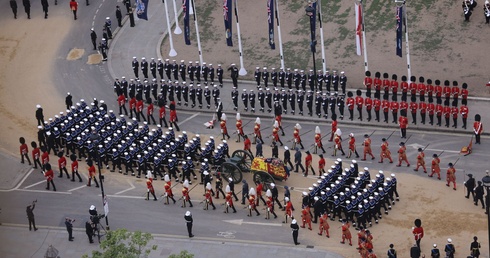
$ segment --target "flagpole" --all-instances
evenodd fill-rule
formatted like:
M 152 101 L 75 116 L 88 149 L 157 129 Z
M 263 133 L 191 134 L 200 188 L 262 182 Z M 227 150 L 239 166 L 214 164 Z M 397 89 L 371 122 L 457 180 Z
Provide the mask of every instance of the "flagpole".
M 367 49 L 366 45 L 367 45 L 365 28 L 364 9 L 363 0 L 360 0 L 361 9 L 362 17 L 362 27 L 363 47 L 364 63 L 365 71 L 369 71 L 368 64 Z
M 175 25 L 176 27 L 175 26 L 174 34 L 177 34 L 178 35 L 182 33 L 182 31 L 180 27 L 179 28 L 178 17 L 177 8 L 176 4 L 176 0 L 173 0 L 173 4 L 174 14 Z
M 238 40 L 239 46 L 239 50 L 240 66 L 239 75 L 243 76 L 247 74 L 247 72 L 244 67 L 243 57 L 243 53 L 241 39 L 240 29 L 239 24 L 238 13 L 237 0 L 235 0 L 235 11 L 237 30 Z
M 196 29 L 196 34 L 198 46 L 198 51 L 200 62 L 201 65 L 203 63 L 202 50 L 201 46 L 199 30 L 198 25 L 196 13 L 195 9 L 195 5 L 194 0 L 191 0 L 192 8 L 189 10 L 192 10 L 193 13 L 194 21 Z M 201 67 L 203 66 L 198 66 Z M 200 70 L 199 72 L 201 72 Z
M 406 1 L 403 1 L 404 10 L 405 18 L 405 31 L 406 47 L 407 65 L 407 73 L 408 77 L 406 78 L 411 78 L 411 71 L 410 60 L 409 43 L 408 24 L 408 17 L 407 12 Z
M 325 51 L 324 40 L 324 36 L 322 22 L 321 2 L 321 0 L 318 1 L 318 5 L 319 25 L 320 29 L 321 45 L 322 64 L 323 71 L 324 75 L 326 71 L 326 62 Z
M 167 2 L 164 0 L 162 0 L 164 4 L 165 8 L 166 19 L 167 25 L 167 29 L 169 37 L 169 41 L 170 47 L 169 56 L 173 57 L 177 55 L 177 53 L 175 49 L 174 48 L 172 35 L 170 22 L 169 19 Z
M 279 45 L 280 57 L 281 65 L 281 69 L 285 70 L 284 58 L 283 51 L 282 39 L 280 27 L 279 16 L 279 10 L 278 12 L 279 6 L 279 0 L 276 0 L 276 8 L 275 12 L 277 24 L 278 33 Z

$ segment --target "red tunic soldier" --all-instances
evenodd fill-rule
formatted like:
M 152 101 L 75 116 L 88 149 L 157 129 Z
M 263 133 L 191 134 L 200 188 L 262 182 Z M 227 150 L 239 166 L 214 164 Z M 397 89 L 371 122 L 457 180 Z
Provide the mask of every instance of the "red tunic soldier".
M 307 206 L 301 211 L 302 223 L 303 221 L 301 228 L 305 228 L 305 226 L 307 223 L 309 231 L 310 230 L 312 230 L 311 223 L 310 207 L 308 206 Z
M 345 155 L 345 152 L 343 151 L 342 144 L 341 132 L 340 129 L 337 129 L 337 130 L 334 137 L 334 143 L 335 143 L 333 152 L 332 156 L 336 156 L 337 150 L 340 150 L 343 156 Z
M 329 229 L 330 227 L 328 223 L 328 217 L 326 212 L 324 213 L 323 213 L 319 220 L 319 231 L 318 235 L 320 235 L 320 236 L 325 232 L 327 238 L 329 238 Z
M 322 141 L 321 131 L 319 126 L 316 126 L 315 131 L 315 143 L 314 154 L 317 154 L 318 147 L 319 148 L 325 153 L 325 150 L 323 146 Z
M 346 101 L 348 110 L 349 110 L 349 118 L 352 122 L 353 120 L 353 113 L 354 109 L 355 101 L 353 97 L 353 93 L 349 91 L 347 94 L 348 97 Z
M 457 121 L 459 114 L 459 109 L 455 106 L 454 105 L 451 109 L 451 112 L 453 120 L 453 126 L 451 127 L 457 128 Z
M 237 138 L 236 142 L 240 142 L 240 137 L 244 138 L 243 137 L 244 135 L 243 128 L 243 124 L 240 115 L 240 113 L 237 113 L 236 116 L 236 125 L 238 140 Z
M 285 134 L 284 131 L 282 127 L 282 117 L 280 114 L 275 116 L 275 121 L 279 122 L 278 123 L 278 127 L 281 131 L 282 136 L 286 135 Z
M 213 208 L 214 211 L 216 208 L 213 202 L 212 197 L 213 196 L 212 191 L 212 187 L 210 182 L 209 181 L 206 185 L 205 200 L 205 210 L 208 210 L 208 206 L 211 205 Z
M 310 169 L 311 169 L 312 174 L 315 175 L 315 171 L 312 165 L 312 156 L 308 149 L 306 152 L 305 163 L 305 165 L 306 171 L 304 175 L 307 176 Z
M 392 95 L 395 99 L 395 101 L 396 101 L 398 89 L 399 85 L 397 80 L 397 76 L 398 75 L 394 74 L 392 76 L 392 81 L 390 83 L 390 87 L 392 91 Z
M 249 212 L 250 213 L 246 215 L 248 216 L 252 216 L 252 211 L 254 211 L 256 212 L 256 216 L 260 216 L 260 214 L 257 209 L 256 204 L 256 193 L 254 188 L 250 188 L 248 195 L 249 207 L 248 205 Z
M 74 154 L 73 153 L 70 157 L 71 162 L 72 160 L 71 166 L 72 176 L 72 180 L 70 181 L 75 181 L 75 176 L 76 174 L 80 182 L 82 182 L 82 180 L 80 175 L 78 171 L 78 165 L 77 156 Z
M 448 129 L 449 128 L 450 122 L 451 111 L 451 107 L 447 106 L 444 106 L 443 112 L 445 120 L 445 125 Z
M 150 122 L 150 118 L 152 122 L 153 120 L 153 125 L 156 125 L 156 122 L 153 116 L 154 108 L 154 106 L 152 102 L 151 101 L 151 97 L 149 100 L 149 104 L 147 108 L 147 119 L 149 124 Z
M 24 157 L 28 162 L 30 166 L 31 164 L 31 162 L 28 153 L 29 152 L 27 144 L 25 142 L 25 138 L 21 137 L 19 139 L 20 144 L 21 144 L 19 148 L 21 157 L 21 163 L 24 164 Z
M 87 164 L 89 167 L 87 168 L 89 173 L 89 177 L 87 186 L 91 187 L 91 181 L 93 180 L 96 185 L 97 188 L 99 188 L 99 185 L 96 178 L 96 170 L 92 160 L 88 160 L 87 163 Z
M 244 135 L 244 151 L 248 151 L 253 157 L 253 154 L 251 150 L 251 142 L 247 135 Z
M 283 221 L 283 223 L 287 223 L 288 219 L 288 217 L 292 219 L 292 204 L 288 197 L 285 197 L 285 199 L 286 205 L 284 206 L 285 216 L 285 221 Z M 270 190 L 267 191 L 267 192 L 268 193 Z M 272 200 L 272 204 L 274 203 Z M 270 197 L 271 199 L 273 198 L 271 197 Z
M 226 115 L 223 113 L 221 117 L 220 127 L 221 129 L 222 136 L 222 140 L 225 140 L 225 136 L 227 136 L 229 140 L 230 138 L 230 137 L 227 130 L 226 121 Z
M 165 196 L 165 203 L 163 204 L 168 205 L 169 203 L 169 199 L 172 199 L 174 204 L 176 203 L 172 190 L 170 177 L 169 176 L 168 174 L 165 174 L 164 178 L 165 182 L 164 188 L 165 190 L 164 198 Z
M 456 177 L 455 172 L 456 174 L 456 169 L 454 167 L 453 163 L 449 163 L 448 166 L 450 167 L 447 169 L 447 173 L 446 186 L 450 187 L 450 183 L 453 183 L 453 190 L 456 190 Z
M 388 73 L 384 73 L 383 76 L 382 86 L 384 93 L 384 94 L 383 98 L 387 98 L 389 96 L 389 92 L 391 84 L 390 80 L 389 79 L 389 75 Z
M 256 206 L 258 207 L 261 199 L 264 204 L 265 205 L 266 205 L 266 201 L 264 199 L 262 195 L 263 189 L 263 185 L 260 181 L 256 181 L 258 182 L 255 182 L 257 186 L 256 187 L 257 198 L 256 199 Z
M 458 83 L 457 81 L 453 81 L 453 87 L 451 89 L 451 94 L 453 98 L 452 106 L 455 107 L 459 106 L 458 105 L 458 98 L 460 93 L 460 89 L 458 87 Z
M 137 102 L 135 97 L 132 97 L 129 102 L 130 113 L 130 117 L 132 120 L 133 116 L 133 111 L 135 115 L 138 116 L 137 114 L 138 114 L 136 110 L 136 104 Z
M 58 177 L 61 178 L 63 177 L 63 172 L 65 172 L 67 176 L 68 179 L 70 179 L 70 177 L 66 167 L 66 159 L 63 155 L 63 152 L 59 152 L 58 155 L 59 159 L 58 160 L 58 167 L 60 171 L 60 173 Z
M 421 225 L 421 220 L 419 219 L 417 219 L 414 221 L 415 227 L 412 228 L 412 232 L 414 236 L 414 238 L 418 247 L 420 248 L 420 244 L 421 240 L 424 236 L 424 230 L 422 226 Z
M 442 104 L 442 99 L 443 89 L 441 85 L 439 84 L 441 84 L 440 80 L 435 80 L 435 84 L 436 86 L 434 88 L 436 99 L 436 103 L 438 104 Z
M 440 171 L 441 173 L 440 166 L 440 159 L 437 154 L 433 154 L 433 158 L 431 164 L 431 171 L 432 171 L 429 177 L 433 177 L 434 174 L 437 174 L 439 180 L 441 180 L 441 178 Z
M 375 158 L 376 157 L 372 154 L 371 145 L 371 139 L 370 139 L 368 134 L 365 134 L 364 137 L 365 138 L 363 144 L 362 144 L 364 147 L 364 151 L 363 159 L 360 159 L 364 161 L 366 160 L 366 156 L 367 154 L 371 155 L 371 159 L 374 160 Z
M 162 123 L 163 122 L 165 128 L 169 127 L 168 126 L 166 119 L 166 110 L 164 105 L 161 105 L 159 109 L 159 120 L 160 126 L 163 126 Z
M 40 161 L 40 150 L 37 146 L 37 143 L 34 141 L 32 141 L 31 144 L 31 146 L 33 149 L 31 153 L 33 160 L 34 165 L 34 169 L 35 169 L 39 168 L 37 166 L 38 164 L 41 169 L 43 168 L 43 167 Z
M 417 172 L 419 167 L 422 167 L 425 174 L 426 173 L 427 173 L 425 165 L 425 153 L 424 153 L 422 148 L 418 148 L 417 162 L 415 163 L 417 164 L 415 169 L 413 170 Z
M 440 126 L 442 125 L 442 117 L 444 110 L 443 106 L 441 104 L 437 104 L 436 107 L 436 115 L 438 122 L 437 120 L 437 125 Z
M 465 105 L 467 105 L 468 91 L 467 89 L 468 87 L 467 83 L 463 83 L 462 86 L 463 89 L 461 91 L 462 104 Z
M 392 123 L 396 123 L 398 119 L 398 112 L 399 106 L 398 102 L 394 101 L 393 101 L 391 102 L 390 103 L 390 108 L 392 112 L 393 118 L 393 119 Z
M 425 102 L 425 95 L 427 88 L 425 84 L 424 85 L 425 80 L 424 77 L 419 77 L 419 84 L 417 85 L 417 89 L 419 96 L 420 102 Z
M 368 116 L 367 121 L 369 122 L 371 119 L 372 118 L 371 113 L 372 108 L 373 104 L 373 100 L 370 98 L 366 97 L 365 102 L 365 104 Z M 376 100 L 380 101 L 377 99 L 376 99 Z
M 464 104 L 460 107 L 460 112 L 462 119 L 463 124 L 462 128 L 465 129 L 466 129 L 467 123 L 467 119 L 469 111 L 468 107 Z
M 402 115 L 406 116 L 409 106 L 407 102 L 406 101 L 402 101 L 402 103 L 401 101 L 399 105 L 400 111 L 400 115 Z
M 364 86 L 366 89 L 366 97 L 371 97 L 371 90 L 373 81 L 371 77 L 371 73 L 370 71 L 366 71 L 365 74 L 364 83 L 363 81 Z
M 401 135 L 401 139 L 406 138 L 406 130 L 408 125 L 408 121 L 407 117 L 402 115 L 403 116 L 400 116 L 398 123 L 399 123 Z
M 128 116 L 128 113 L 125 105 L 126 101 L 126 99 L 124 95 L 125 94 L 122 94 L 118 97 L 117 102 L 118 100 L 119 110 L 119 115 L 122 115 L 122 111 L 124 110 L 126 116 Z
M 228 209 L 231 208 L 233 209 L 233 213 L 236 213 L 236 210 L 233 204 L 232 192 L 231 191 L 229 185 L 227 185 L 225 189 L 226 194 L 225 199 L 225 209 L 224 213 L 228 213 Z
M 45 170 L 44 166 L 49 163 L 49 152 L 48 154 L 47 150 L 45 146 L 42 146 L 41 149 L 42 153 L 41 160 L 43 170 Z
M 283 145 L 283 144 L 279 137 L 279 125 L 277 121 L 277 119 L 274 123 L 273 127 L 272 136 L 272 142 L 275 143 L 279 142 L 281 145 L 282 147 Z M 272 147 L 272 144 L 271 145 Z
M 399 161 L 398 165 L 395 166 L 400 167 L 404 160 L 409 168 L 410 164 L 407 158 L 406 151 L 406 147 L 404 142 L 399 143 L 400 147 L 398 151 L 398 161 Z
M 417 112 L 418 106 L 416 102 L 412 102 L 410 103 L 410 107 L 412 118 L 412 124 L 416 124 L 417 122 Z
M 382 111 L 383 109 L 384 121 L 386 123 L 388 123 L 388 115 L 390 108 L 390 102 L 386 99 L 382 101 L 381 105 Z
M 155 201 L 159 200 L 156 197 L 153 185 L 152 184 L 153 178 L 151 176 L 151 172 L 149 172 L 149 174 L 148 178 L 146 182 L 147 186 L 147 195 L 145 200 L 149 200 L 150 192 L 154 198 L 154 202 Z
M 381 73 L 380 72 L 376 72 L 375 75 L 375 77 L 373 81 L 373 86 L 375 91 L 374 98 L 379 99 L 380 99 L 380 94 L 382 83 L 381 77 Z
M 375 114 L 375 119 L 378 123 L 380 121 L 380 117 L 381 103 L 382 103 L 379 99 L 375 99 L 373 102 Z
M 444 83 L 443 91 L 443 95 L 445 99 L 444 102 L 444 106 L 449 106 L 450 104 L 450 99 L 452 91 L 451 87 L 450 86 L 450 82 L 447 80 L 445 80 Z
M 483 126 L 481 122 L 481 116 L 478 114 L 476 114 L 475 117 L 475 121 L 473 125 L 473 129 L 475 136 L 475 144 L 481 144 L 480 141 L 480 135 L 482 134 L 483 130 Z
M 427 106 L 427 112 L 429 116 L 429 124 L 432 125 L 433 125 L 434 121 L 435 108 L 435 104 L 433 103 L 429 103 Z
M 300 133 L 301 128 L 302 128 L 298 122 L 294 127 L 293 136 L 293 149 L 295 149 L 297 144 L 299 144 L 301 147 L 301 149 L 304 149 L 301 138 Z
M 140 121 L 140 117 L 143 118 L 144 121 L 146 121 L 146 119 L 143 113 L 144 105 L 144 103 L 142 99 L 139 99 L 137 103 L 136 102 L 137 119 L 139 123 Z
M 380 157 L 380 161 L 377 163 L 383 163 L 383 161 L 386 157 L 390 162 L 391 163 L 393 163 L 393 161 L 391 157 L 391 153 L 388 147 L 389 145 L 389 144 L 386 138 L 382 138 L 381 151 Z
M 319 174 L 319 175 L 323 175 L 321 174 L 325 173 L 325 168 L 324 170 L 326 163 L 326 162 L 322 154 L 319 154 L 318 168 Z
M 255 122 L 254 131 L 254 145 L 257 141 L 258 138 L 261 142 L 263 144 L 264 142 L 262 138 L 261 132 L 260 130 L 261 126 L 261 122 L 259 117 L 257 117 Z
M 355 138 L 353 133 L 350 133 L 349 136 L 350 137 L 349 140 L 348 145 L 349 143 L 349 153 L 347 157 L 349 159 L 354 152 L 356 154 L 356 158 L 359 158 L 359 155 L 356 149 Z
M 414 100 L 415 100 L 417 91 L 418 90 L 418 86 L 416 82 L 416 78 L 415 76 L 411 76 L 410 79 L 409 88 L 411 96 L 411 99 Z
M 352 237 L 349 227 L 350 229 L 350 225 L 348 221 L 347 220 L 343 220 L 345 221 L 342 221 L 342 241 L 339 243 L 345 244 L 345 240 L 347 239 L 349 241 L 349 245 L 352 246 Z
M 180 131 L 180 129 L 177 123 L 177 117 L 175 101 L 172 101 L 170 104 L 170 115 L 169 120 L 170 126 L 174 126 L 177 131 Z
M 45 163 L 47 164 L 44 164 L 44 168 L 45 172 L 43 172 L 44 175 L 46 179 L 47 185 L 46 190 L 50 190 L 50 183 L 53 187 L 53 191 L 56 191 L 56 189 L 53 178 L 54 178 L 54 173 L 52 169 L 50 164 L 49 163 Z
M 355 101 L 359 115 L 358 119 L 361 121 L 362 121 L 362 109 L 364 102 L 364 100 L 361 95 L 362 95 L 362 92 L 359 90 L 357 90 L 356 95 L 357 93 L 357 98 L 356 96 Z
M 186 207 L 186 203 L 188 202 L 190 207 L 193 207 L 193 205 L 191 201 L 191 199 L 189 195 L 189 183 L 187 179 L 186 179 L 183 184 L 182 193 L 182 203 L 181 207 Z
M 426 89 L 428 98 L 428 102 L 430 103 L 434 103 L 433 102 L 434 86 L 432 85 L 432 81 L 433 80 L 429 79 L 427 81 Z
M 400 86 L 402 93 L 402 101 L 406 101 L 407 99 L 407 94 L 409 89 L 409 85 L 407 81 L 407 77 L 406 76 L 402 76 L 402 81 L 400 85 Z M 395 99 L 394 101 L 396 101 Z
M 427 104 L 424 102 L 420 102 L 418 107 L 420 111 L 421 119 L 421 123 L 424 124 L 425 124 L 426 114 L 427 108 Z

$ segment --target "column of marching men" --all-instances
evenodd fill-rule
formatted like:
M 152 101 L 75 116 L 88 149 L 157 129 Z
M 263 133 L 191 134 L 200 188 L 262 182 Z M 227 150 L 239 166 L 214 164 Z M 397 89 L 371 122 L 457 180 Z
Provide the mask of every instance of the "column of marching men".
M 457 80 L 452 82 L 452 87 L 449 80 L 445 80 L 443 87 L 440 80 L 434 80 L 435 86 L 432 80 L 419 77 L 417 82 L 416 76 L 412 76 L 408 82 L 406 76 L 402 76 L 400 84 L 396 74 L 392 74 L 391 81 L 388 74 L 384 72 L 382 80 L 380 71 L 375 73 L 374 80 L 371 76 L 371 71 L 366 71 L 366 76 L 363 83 L 366 90 L 364 99 L 360 90 L 356 90 L 356 97 L 352 92 L 348 92 L 346 102 L 349 112 L 349 119 L 354 120 L 354 110 L 357 109 L 358 119 L 362 121 L 364 109 L 368 116 L 367 121 L 372 120 L 372 111 L 374 111 L 375 116 L 374 120 L 389 123 L 389 113 L 392 113 L 392 123 L 398 123 L 399 116 L 407 117 L 410 112 L 413 124 L 426 124 L 427 118 L 430 125 L 442 126 L 444 117 L 444 126 L 449 128 L 452 120 L 452 128 L 458 128 L 458 120 L 461 115 L 462 128 L 466 129 L 469 110 L 467 105 L 468 95 L 468 85 L 464 82 L 460 90 Z M 461 105 L 458 109 L 459 101 L 461 99 Z M 408 102 L 408 96 L 410 93 L 410 102 Z M 397 101 L 400 96 L 402 101 Z M 374 90 L 374 96 L 370 95 Z M 420 115 L 420 119 L 416 118 Z

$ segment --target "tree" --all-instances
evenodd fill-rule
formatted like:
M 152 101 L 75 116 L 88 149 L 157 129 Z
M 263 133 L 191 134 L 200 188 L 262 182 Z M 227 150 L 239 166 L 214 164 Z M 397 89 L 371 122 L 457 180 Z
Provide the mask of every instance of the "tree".
M 140 231 L 130 232 L 126 229 L 118 229 L 113 231 L 108 231 L 106 238 L 102 240 L 100 246 L 103 251 L 96 250 L 92 251 L 92 256 L 84 255 L 83 258 L 89 258 L 87 257 L 98 258 L 110 258 L 117 257 L 134 258 L 147 257 L 152 250 L 156 250 L 157 246 L 153 245 L 147 249 L 146 246 L 148 245 L 149 241 L 153 239 L 153 236 L 149 233 L 144 233 Z
M 186 250 L 182 250 L 179 254 L 172 254 L 167 258 L 193 258 L 194 256 L 194 255 L 190 253 Z

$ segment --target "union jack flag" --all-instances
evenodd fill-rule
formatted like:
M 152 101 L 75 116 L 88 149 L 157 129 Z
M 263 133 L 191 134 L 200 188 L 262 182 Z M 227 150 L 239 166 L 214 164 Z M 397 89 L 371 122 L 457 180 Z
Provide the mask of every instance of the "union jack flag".
M 223 12 L 224 20 L 227 21 L 228 21 L 228 14 L 229 10 L 227 4 L 227 0 L 223 0 Z

